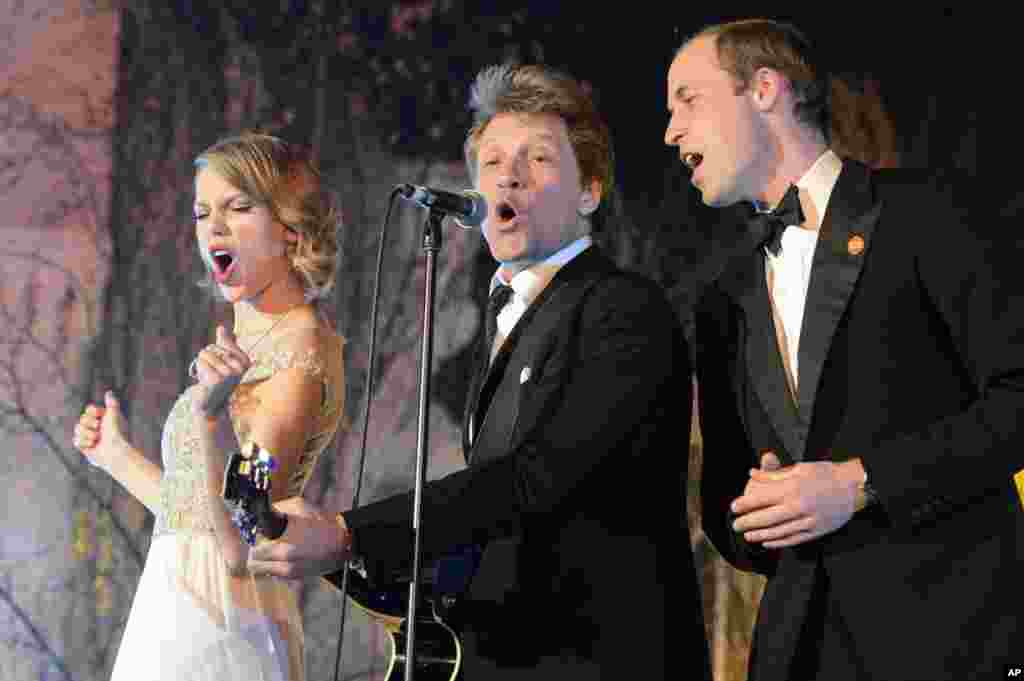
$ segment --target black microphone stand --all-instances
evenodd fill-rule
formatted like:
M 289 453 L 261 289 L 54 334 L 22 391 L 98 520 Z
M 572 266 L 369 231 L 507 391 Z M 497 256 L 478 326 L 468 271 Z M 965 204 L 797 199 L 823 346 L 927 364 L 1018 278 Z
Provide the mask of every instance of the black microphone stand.
M 442 224 L 445 214 L 435 207 L 430 207 L 424 230 L 422 247 L 426 257 L 426 268 L 422 339 L 420 363 L 418 428 L 412 525 L 413 535 L 413 559 L 406 624 L 406 660 L 404 674 L 405 681 L 413 681 L 415 668 L 415 641 L 416 615 L 421 567 L 421 535 L 422 493 L 426 478 L 427 450 L 430 398 L 430 384 L 433 348 L 434 314 L 434 297 L 436 285 L 436 256 L 442 245 Z

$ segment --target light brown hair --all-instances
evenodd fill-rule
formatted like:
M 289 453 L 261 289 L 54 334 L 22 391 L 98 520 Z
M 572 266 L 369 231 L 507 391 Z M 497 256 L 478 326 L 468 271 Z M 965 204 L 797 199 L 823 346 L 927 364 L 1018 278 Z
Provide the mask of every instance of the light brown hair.
M 828 137 L 830 116 L 830 81 L 815 48 L 801 31 L 791 24 L 765 19 L 747 19 L 706 27 L 686 41 L 678 51 L 682 51 L 694 39 L 711 36 L 715 41 L 718 59 L 722 69 L 732 75 L 737 84 L 736 95 L 746 91 L 758 69 L 767 67 L 779 72 L 790 81 L 796 100 L 794 114 L 800 122 L 818 129 Z
M 570 143 L 576 156 L 583 184 L 586 188 L 594 180 L 598 181 L 606 197 L 612 192 L 614 180 L 614 159 L 609 130 L 590 96 L 576 80 L 564 73 L 546 66 L 505 64 L 486 68 L 478 74 L 471 88 L 470 107 L 474 113 L 474 124 L 468 133 L 464 148 L 465 157 L 470 175 L 475 181 L 477 173 L 477 148 L 482 135 L 493 118 L 502 113 L 551 114 L 559 116 L 565 122 Z
M 309 300 L 325 297 L 333 286 L 337 260 L 340 216 L 332 198 L 322 185 L 319 169 L 308 149 L 273 136 L 256 132 L 245 132 L 239 135 L 222 139 L 201 153 L 195 161 L 196 170 L 208 167 L 230 184 L 266 206 L 274 218 L 298 236 L 297 242 L 289 245 L 288 253 L 293 270 L 302 282 Z

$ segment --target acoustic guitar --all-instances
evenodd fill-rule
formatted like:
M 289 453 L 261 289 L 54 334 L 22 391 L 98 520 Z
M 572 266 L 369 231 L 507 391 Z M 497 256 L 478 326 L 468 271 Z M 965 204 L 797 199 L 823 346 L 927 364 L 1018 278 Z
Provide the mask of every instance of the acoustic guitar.
M 422 681 L 461 681 L 462 647 L 457 631 L 458 625 L 454 612 L 479 564 L 481 551 L 477 545 L 460 548 L 425 568 L 419 584 L 415 638 L 415 678 Z M 254 443 L 249 443 L 229 458 L 224 475 L 223 497 L 231 510 L 232 520 L 248 545 L 255 545 L 260 537 L 270 540 L 279 538 L 287 527 L 287 518 L 273 510 L 270 500 L 272 474 L 278 465 L 272 455 Z M 364 570 L 358 566 L 349 565 L 347 595 L 351 602 L 383 626 L 389 634 L 389 660 L 385 681 L 401 681 L 405 675 L 408 602 L 410 579 L 397 579 L 386 585 L 371 585 Z

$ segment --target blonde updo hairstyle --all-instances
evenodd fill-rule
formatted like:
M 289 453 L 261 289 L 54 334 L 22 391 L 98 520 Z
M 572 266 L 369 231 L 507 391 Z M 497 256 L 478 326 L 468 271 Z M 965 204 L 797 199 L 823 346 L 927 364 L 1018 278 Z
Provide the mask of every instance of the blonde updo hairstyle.
M 308 301 L 324 298 L 333 287 L 337 263 L 340 216 L 332 197 L 322 186 L 320 172 L 308 149 L 273 136 L 255 132 L 248 132 L 220 140 L 199 155 L 194 164 L 197 170 L 208 168 L 254 200 L 264 204 L 275 219 L 298 236 L 296 242 L 287 244 L 292 269 L 303 284 Z

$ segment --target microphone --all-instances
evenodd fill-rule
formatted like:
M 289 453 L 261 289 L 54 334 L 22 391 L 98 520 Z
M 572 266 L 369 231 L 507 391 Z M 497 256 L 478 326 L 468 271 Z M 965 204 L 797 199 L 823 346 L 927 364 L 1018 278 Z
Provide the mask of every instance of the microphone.
M 240 375 L 232 375 L 213 386 L 210 390 L 206 398 L 201 405 L 203 412 L 210 416 L 217 416 L 226 404 L 233 390 L 241 381 L 242 376 Z
M 470 190 L 454 192 L 408 184 L 399 185 L 399 193 L 404 199 L 417 203 L 422 206 L 440 211 L 456 218 L 456 222 L 463 228 L 468 229 L 480 226 L 486 217 L 487 213 L 487 205 L 484 196 L 478 192 Z

